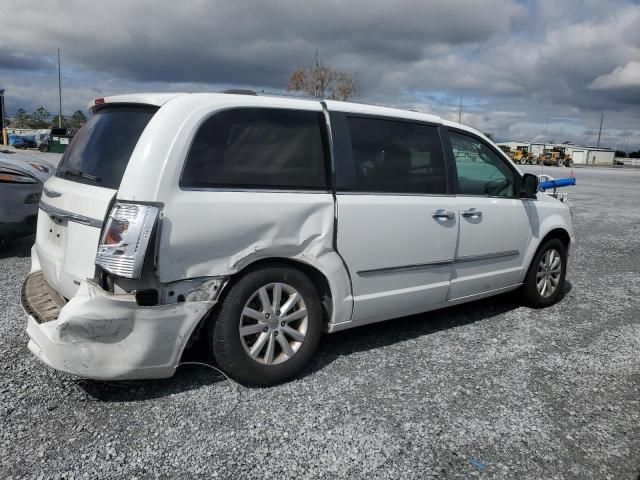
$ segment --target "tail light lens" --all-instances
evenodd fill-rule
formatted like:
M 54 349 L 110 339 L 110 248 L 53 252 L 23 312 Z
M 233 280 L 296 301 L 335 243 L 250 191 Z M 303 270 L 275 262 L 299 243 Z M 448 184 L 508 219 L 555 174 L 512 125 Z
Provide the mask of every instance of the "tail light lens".
M 113 207 L 104 226 L 96 257 L 96 264 L 112 274 L 122 277 L 136 279 L 140 278 L 149 241 L 160 209 L 154 206 L 121 202 L 117 202 Z
M 34 162 L 28 162 L 32 167 L 43 173 L 48 173 L 52 170 L 49 167 L 40 163 Z
M 0 183 L 10 183 L 31 184 L 38 183 L 38 180 L 28 175 L 6 168 L 0 168 Z

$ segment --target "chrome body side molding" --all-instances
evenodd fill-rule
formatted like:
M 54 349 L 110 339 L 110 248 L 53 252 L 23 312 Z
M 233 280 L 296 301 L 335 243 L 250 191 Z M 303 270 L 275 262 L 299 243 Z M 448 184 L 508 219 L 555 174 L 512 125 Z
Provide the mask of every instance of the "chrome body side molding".
M 464 263 L 478 261 L 508 257 L 517 256 L 521 253 L 517 250 L 509 250 L 505 251 L 491 253 L 471 256 L 457 257 L 454 259 L 437 262 L 401 266 L 387 267 L 383 268 L 359 271 L 357 272 L 360 277 L 367 277 L 387 274 L 413 271 L 441 267 L 455 264 L 456 263 Z

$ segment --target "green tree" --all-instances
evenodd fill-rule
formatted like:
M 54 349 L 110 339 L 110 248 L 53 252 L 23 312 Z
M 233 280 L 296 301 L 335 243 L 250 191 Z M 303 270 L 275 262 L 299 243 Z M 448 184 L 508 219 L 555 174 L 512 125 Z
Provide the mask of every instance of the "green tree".
M 316 51 L 314 63 L 312 66 L 298 66 L 291 72 L 286 87 L 287 91 L 300 91 L 317 98 L 325 98 L 337 100 L 346 100 L 352 97 L 357 93 L 358 87 L 356 79 L 354 75 L 336 70 L 325 64 Z
M 70 126 L 72 127 L 79 128 L 83 126 L 86 122 L 87 121 L 87 117 L 85 115 L 81 110 L 76 110 L 71 117 L 70 122 Z
M 12 123 L 18 128 L 27 128 L 30 120 L 29 116 L 25 110 L 21 108 L 16 111 L 16 112 L 13 118 L 13 122 Z
M 495 138 L 493 134 L 489 132 L 485 132 L 484 135 L 492 141 L 495 141 Z
M 616 150 L 615 153 L 615 157 L 625 158 L 627 157 L 627 153 L 623 151 L 619 150 Z
M 47 128 L 49 125 L 48 118 L 51 114 L 42 106 L 41 106 L 33 112 L 30 116 L 29 123 L 29 127 L 36 129 Z

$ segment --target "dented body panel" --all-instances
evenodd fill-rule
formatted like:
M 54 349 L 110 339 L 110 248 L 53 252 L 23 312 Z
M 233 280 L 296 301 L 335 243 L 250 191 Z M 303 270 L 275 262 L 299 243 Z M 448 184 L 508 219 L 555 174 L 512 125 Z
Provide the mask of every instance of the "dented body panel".
M 211 301 L 186 302 L 179 304 L 144 307 L 137 305 L 133 295 L 109 294 L 93 283 L 84 280 L 73 298 L 63 307 L 57 320 L 39 324 L 33 316 L 29 316 L 27 330 L 30 339 L 28 347 L 41 361 L 58 370 L 92 379 L 161 378 L 173 375 L 183 350 L 193 331 L 201 319 L 215 303 Z
M 157 268 L 160 281 L 164 283 L 182 278 L 233 275 L 255 262 L 264 259 L 284 259 L 297 261 L 310 266 L 321 272 L 329 282 L 333 298 L 333 315 L 328 324 L 349 320 L 351 316 L 352 302 L 348 272 L 333 246 L 334 226 L 334 203 L 332 194 L 326 193 L 253 192 L 249 195 L 241 191 L 182 191 L 169 200 L 165 209 L 165 219 L 161 221 L 158 247 L 160 251 L 171 251 L 172 255 L 159 255 Z M 207 211 L 205 218 L 196 218 L 191 214 L 195 211 Z

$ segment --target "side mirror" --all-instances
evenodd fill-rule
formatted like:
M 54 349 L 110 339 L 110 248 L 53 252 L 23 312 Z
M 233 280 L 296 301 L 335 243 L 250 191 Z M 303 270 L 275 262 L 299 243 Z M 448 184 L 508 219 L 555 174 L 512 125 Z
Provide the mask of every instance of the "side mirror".
M 521 196 L 529 198 L 530 197 L 534 197 L 538 191 L 539 180 L 537 176 L 526 172 L 522 178 L 521 191 Z

